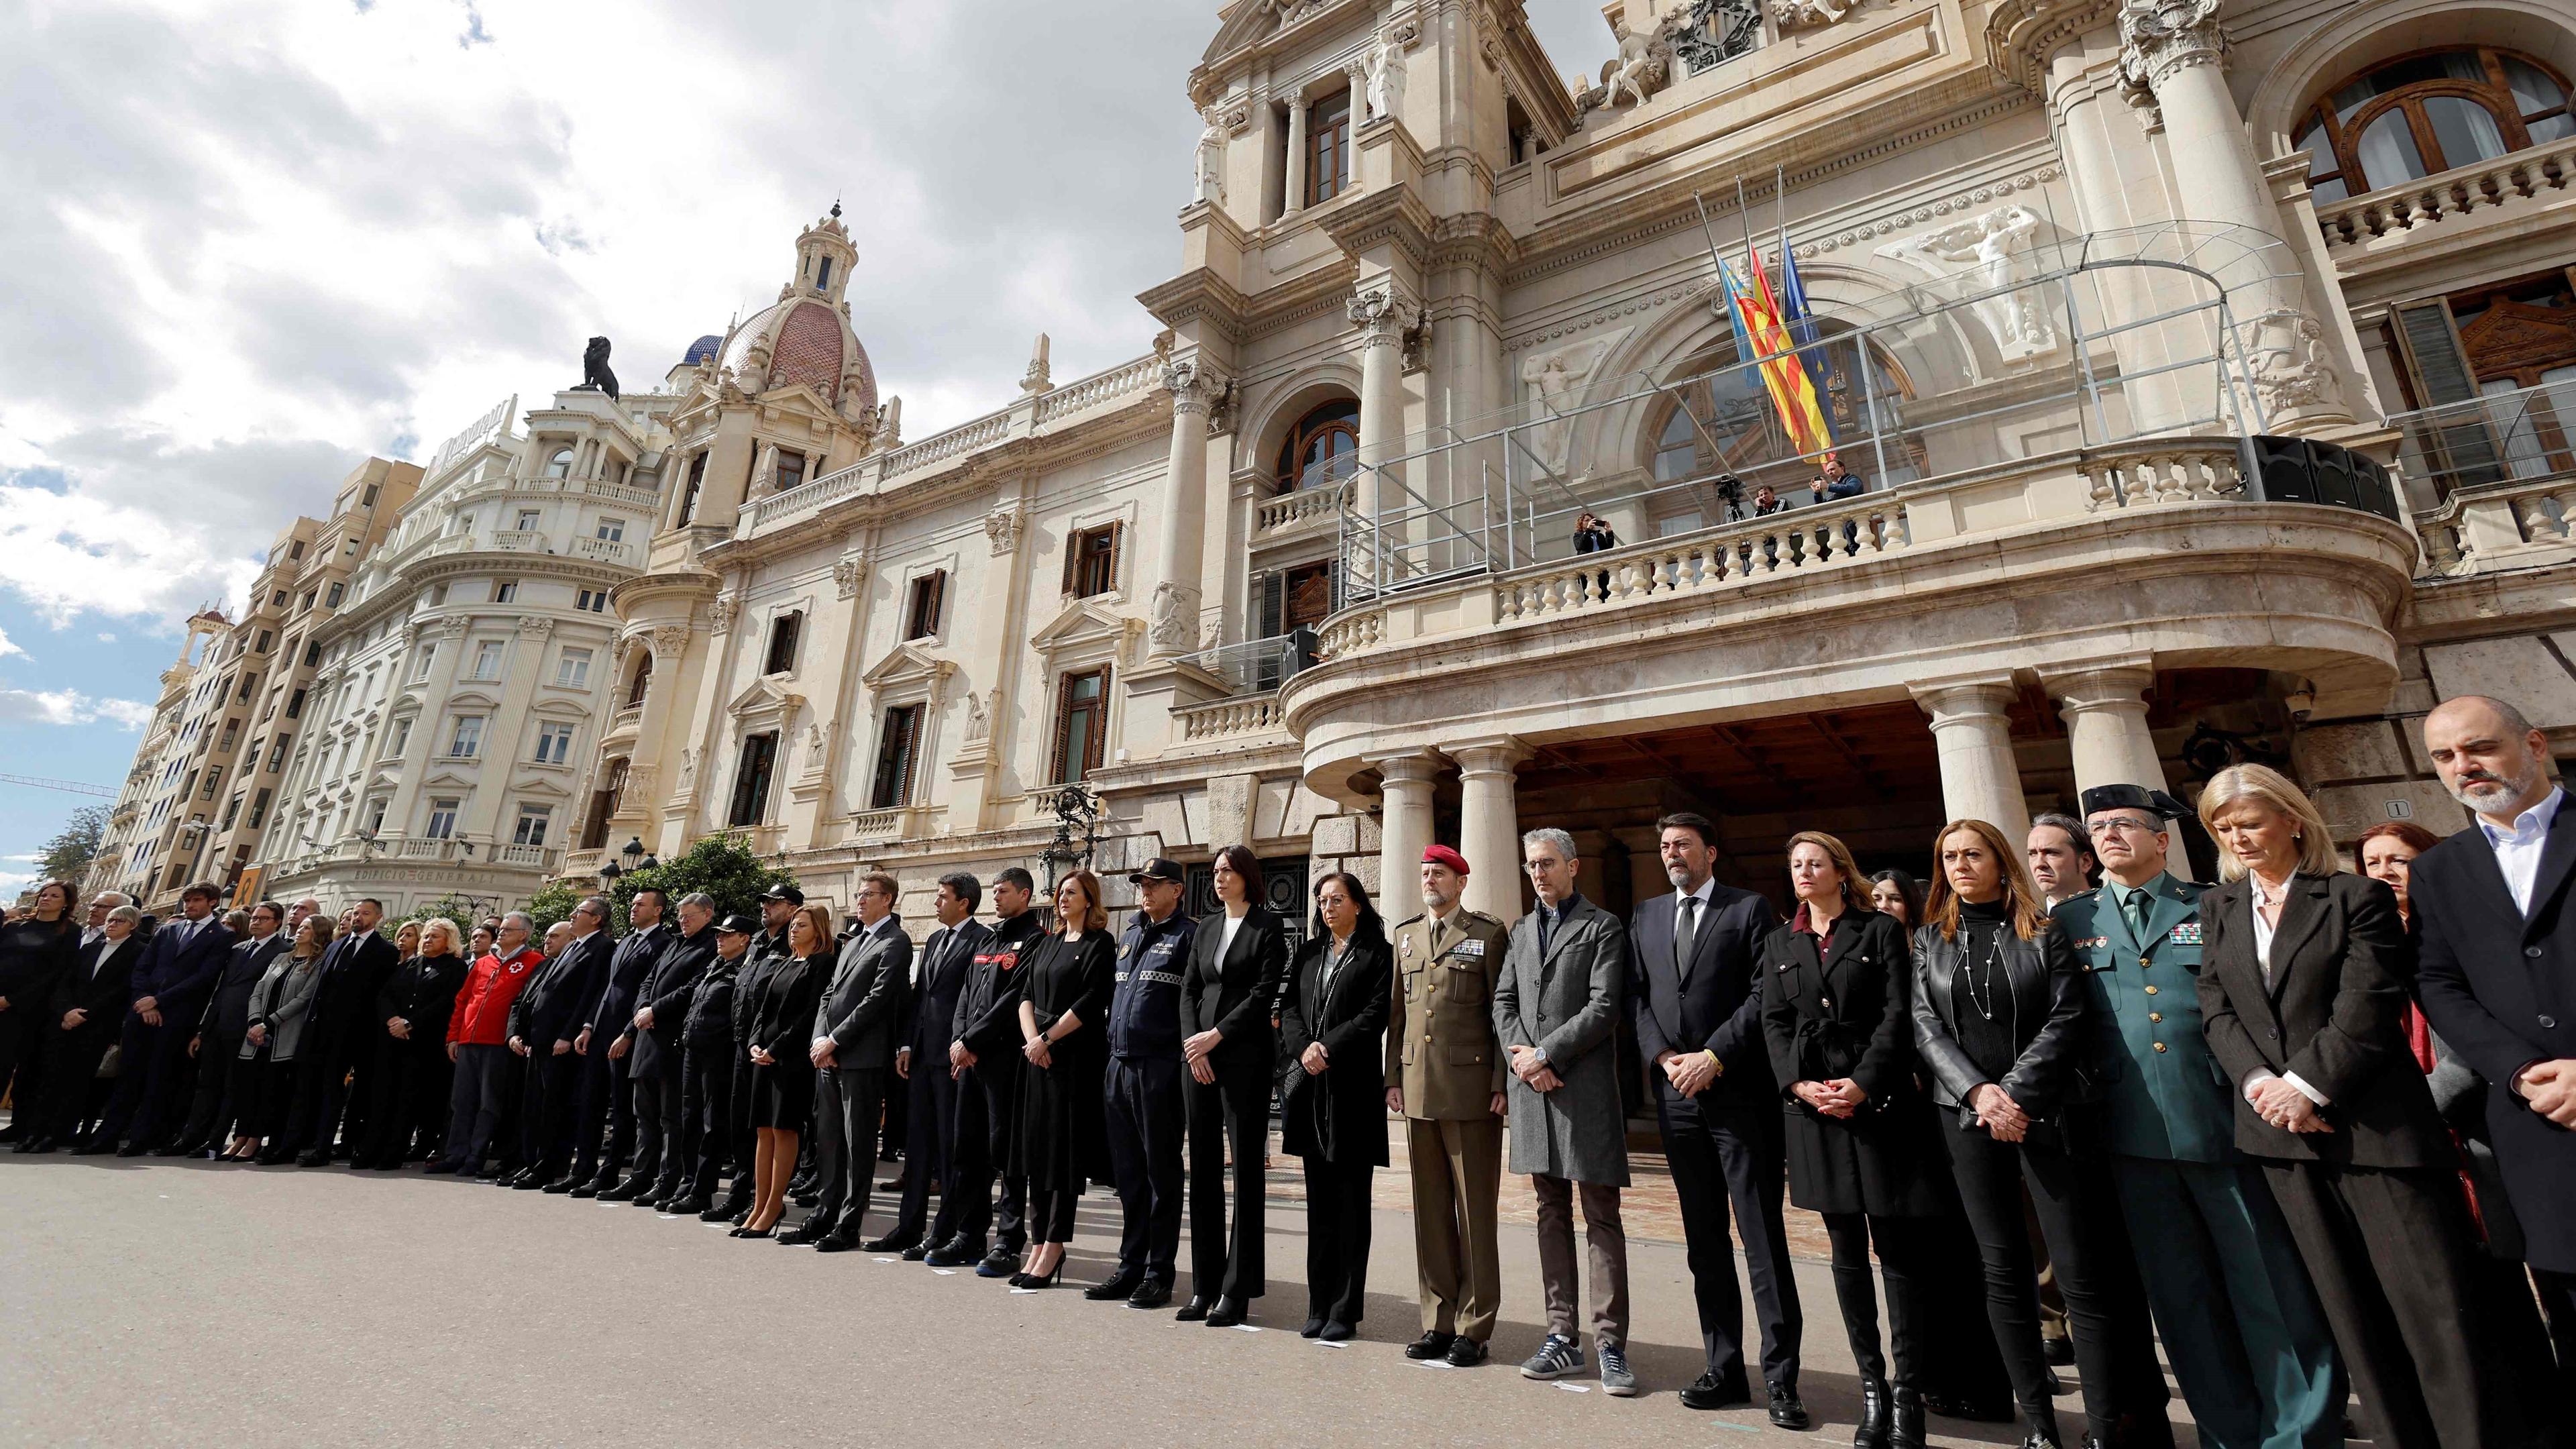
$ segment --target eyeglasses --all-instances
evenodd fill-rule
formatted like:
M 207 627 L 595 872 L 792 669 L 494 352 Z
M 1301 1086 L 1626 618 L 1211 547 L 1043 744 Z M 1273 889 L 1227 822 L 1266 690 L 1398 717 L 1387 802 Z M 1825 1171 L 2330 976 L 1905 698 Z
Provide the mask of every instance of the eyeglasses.
M 2159 829 L 2156 825 L 2135 817 L 2112 817 L 2089 823 L 2087 832 L 2095 838 L 2123 831 L 2134 831 L 2140 833 L 2154 833 Z

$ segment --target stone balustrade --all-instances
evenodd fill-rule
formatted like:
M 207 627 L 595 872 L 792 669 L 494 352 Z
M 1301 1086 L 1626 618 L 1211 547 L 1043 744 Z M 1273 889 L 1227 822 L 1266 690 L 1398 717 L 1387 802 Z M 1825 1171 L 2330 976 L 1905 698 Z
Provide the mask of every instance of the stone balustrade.
M 901 838 L 904 834 L 911 807 L 893 807 L 889 808 L 854 812 L 851 817 L 850 836 L 855 841 L 877 841 Z
M 619 541 L 590 537 L 575 540 L 572 552 L 577 557 L 625 567 L 632 561 L 634 550 L 631 544 Z
M 2399 242 L 2410 232 L 2483 210 L 2563 192 L 2576 177 L 2576 139 L 2528 149 L 2317 207 L 2318 222 L 2330 252 Z
M 1261 501 L 1255 510 L 1255 534 L 1265 536 L 1285 532 L 1318 519 L 1334 518 L 1353 500 L 1354 483 L 1344 479 L 1338 487 L 1300 489 Z
M 2576 476 L 2562 474 L 2454 494 L 2438 508 L 2415 518 L 2429 575 L 2458 576 L 2506 566 L 2522 566 L 2565 558 L 2576 549 Z
M 1275 694 L 1239 697 L 1173 709 L 1172 715 L 1184 743 L 1227 739 L 1283 730 L 1284 725 Z

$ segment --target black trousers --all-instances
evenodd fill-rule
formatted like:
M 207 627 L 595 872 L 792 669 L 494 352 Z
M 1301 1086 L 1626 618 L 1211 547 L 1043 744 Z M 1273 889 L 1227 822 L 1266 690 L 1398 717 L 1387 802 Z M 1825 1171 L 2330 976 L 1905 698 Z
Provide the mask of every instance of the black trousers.
M 185 1050 L 203 1003 L 172 1002 L 162 1013 L 162 1025 L 150 1026 L 129 1010 L 120 1029 L 120 1071 L 97 1134 L 101 1139 L 112 1142 L 127 1138 L 146 1145 L 158 1145 L 178 1131 L 189 1103 L 194 1063 Z
M 635 1146 L 631 1082 L 623 1059 L 612 1061 L 607 1055 L 614 1033 L 594 1032 L 588 1051 L 580 1054 L 580 1105 L 574 1129 L 573 1172 L 580 1181 L 600 1180 L 603 1186 L 613 1179 Z
M 1340 1165 L 1315 1154 L 1303 1159 L 1307 1204 L 1307 1270 L 1309 1285 L 1309 1316 L 1351 1325 L 1361 1323 L 1365 1308 L 1367 1272 L 1373 1224 L 1372 1207 L 1373 1165 L 1366 1161 Z
M 37 1117 L 44 1134 L 68 1142 L 77 1132 L 85 1114 L 91 1092 L 107 1050 L 118 1042 L 118 1024 L 92 1021 L 68 1031 L 57 1027 L 45 1034 L 41 1059 L 44 1075 Z
M 2534 1283 L 2555 1359 L 2557 1388 L 2562 1404 L 2576 1396 L 2576 1275 L 2532 1268 L 2530 1275 Z
M 176 1140 L 185 1145 L 222 1144 L 241 1112 L 234 1071 L 242 1037 L 208 1032 L 202 1033 L 195 1059 L 196 1073 L 192 1104 Z
M 2007 1416 L 2014 1403 L 2012 1384 L 1998 1349 L 1984 1302 L 1984 1276 L 1976 1240 L 1962 1212 L 1954 1205 L 1945 1216 L 1921 1223 L 1930 1257 L 1918 1276 L 1931 1283 L 1932 1295 L 1920 1335 L 1922 1390 L 1928 1395 L 1938 1395 L 1979 1411 Z
M 1079 1194 L 1071 1191 L 1047 1190 L 1033 1193 L 1029 1207 L 1030 1230 L 1040 1242 L 1068 1243 L 1074 1231 Z
M 873 1068 L 853 1069 L 826 1068 L 817 1072 L 814 1123 L 818 1200 L 812 1221 L 853 1237 L 860 1232 L 873 1186 L 873 1173 L 883 1101 L 885 1071 Z
M 400 1041 L 387 1034 L 380 1039 L 371 1084 L 373 1099 L 359 1156 L 359 1161 L 398 1163 L 443 1149 L 452 1090 L 453 1064 L 448 1060 L 445 1040 L 422 1036 Z
M 12 1126 L 23 1139 L 37 1135 L 39 1118 L 37 1104 L 43 1095 L 41 1060 L 42 1044 L 46 1036 L 44 1016 L 47 1006 L 42 1001 L 14 1002 L 7 1011 L 0 1011 L 0 1092 L 7 1093 L 12 1104 Z
M 750 1204 L 755 1187 L 752 1154 L 756 1140 L 751 1120 L 753 1105 L 752 1067 L 746 1052 L 738 1043 L 731 1052 L 730 1095 L 731 1125 L 736 1152 L 737 1168 L 727 1194 L 726 1202 L 738 1210 Z M 808 1132 L 800 1139 L 799 1164 L 811 1149 L 812 1132 Z
M 1265 1071 L 1220 1072 L 1215 1083 L 1201 1085 L 1184 1072 L 1182 1092 L 1188 1121 L 1189 1198 L 1194 1297 L 1222 1295 L 1243 1301 L 1264 1296 L 1266 1271 L 1264 1251 L 1264 1160 L 1267 1144 L 1270 1083 Z M 1233 1223 L 1227 1222 L 1227 1147 L 1232 1146 Z
M 2138 1329 L 2117 1323 L 2117 1314 L 2144 1310 L 2124 1303 L 2114 1287 L 2116 1264 L 2130 1255 L 2107 1168 L 2038 1142 L 2002 1143 L 1983 1130 L 1946 1126 L 1943 1135 L 1984 1269 L 1988 1318 L 2026 1421 L 2055 1431 L 2055 1415 L 2039 1328 L 2036 1271 L 2024 1218 L 2023 1191 L 2039 1218 L 2059 1288 L 2066 1302 L 2082 1385 L 2089 1434 L 2111 1444 L 2120 1414 L 2120 1354 L 2124 1338 Z
M 1847 1337 L 1862 1379 L 1887 1381 L 1895 1387 L 1921 1389 L 1925 1384 L 1926 1346 L 1934 1316 L 1937 1286 L 1932 1260 L 1934 1222 L 1924 1219 L 1879 1217 L 1856 1213 L 1824 1213 L 1822 1217 L 1831 1245 L 1833 1282 Z M 1886 1292 L 1893 1374 L 1881 1345 L 1876 1284 L 1872 1280 L 1873 1245 Z
M 283 1153 L 299 1150 L 294 1106 L 306 1088 L 307 1064 L 293 1058 L 279 1062 L 263 1054 L 257 1060 L 255 1134 L 263 1139 L 263 1145 Z
M 654 1070 L 627 1079 L 635 1143 L 632 1179 L 640 1184 L 650 1184 L 656 1194 L 666 1195 L 679 1189 L 686 1175 L 684 1085 L 680 1070 Z M 603 1164 L 603 1177 L 614 1168 Z
M 358 1042 L 323 1038 L 308 1020 L 304 1037 L 298 1044 L 298 1060 L 304 1065 L 299 1075 L 299 1090 L 288 1131 L 298 1150 L 332 1151 L 346 1117 L 351 1117 L 352 1130 L 362 1129 L 363 1118 L 353 1118 L 351 1079 Z
M 690 1197 L 713 1199 L 719 1180 L 731 1171 L 747 1198 L 750 1173 L 738 1164 L 732 1044 L 729 1038 L 703 1046 L 692 1042 L 685 1049 L 682 1083 L 683 1154 L 688 1164 Z
M 584 1058 L 574 1053 L 553 1054 L 550 1047 L 532 1047 L 523 1064 L 520 1116 L 520 1158 L 525 1168 L 536 1171 L 549 1182 L 567 1173 L 578 1115 L 578 1098 Z
M 1008 1170 L 1016 1110 L 1017 1077 L 1015 1072 L 978 1065 L 966 1068 L 957 1077 L 958 1105 L 948 1152 L 955 1184 L 943 1197 L 935 1236 L 961 1235 L 971 1245 L 984 1241 L 988 1228 L 995 1230 L 995 1246 L 1015 1255 L 1028 1241 L 1025 1177 Z M 997 1177 L 1000 1188 L 998 1206 L 993 1199 Z
M 1141 1272 L 1168 1285 L 1174 1280 L 1183 1201 L 1184 1068 L 1177 1059 L 1111 1058 L 1105 1078 L 1105 1130 L 1114 1183 L 1123 1214 L 1117 1273 Z M 1198 1293 L 1211 1293 L 1209 1270 L 1201 1269 Z M 1216 1203 L 1221 1236 L 1223 1207 L 1221 1191 Z
M 506 1045 L 460 1044 L 454 1068 L 448 1109 L 445 1158 L 467 1172 L 477 1171 L 500 1135 L 511 1085 L 523 1072 L 522 1064 Z
M 884 1160 L 891 1160 L 908 1150 L 910 1133 L 911 1097 L 909 1092 L 896 1087 L 883 1092 L 882 1126 L 879 1138 L 878 1155 Z M 907 1169 L 903 1176 L 905 1183 L 912 1181 L 907 1157 Z
M 929 1221 L 929 1198 L 935 1181 L 940 1189 L 944 1219 L 947 1200 L 956 1194 L 948 1167 L 947 1146 L 953 1127 L 959 1093 L 943 1051 L 932 1055 L 916 1049 L 908 1076 L 889 1096 L 906 1101 L 903 1188 L 893 1235 L 899 1239 L 921 1240 Z M 893 1112 L 888 1113 L 888 1132 L 893 1130 Z
M 2515 1362 L 2510 1349 L 2497 1345 L 2477 1312 L 2472 1232 L 2456 1174 L 2440 1169 L 2374 1169 L 2266 1159 L 2260 1165 L 2311 1277 L 2354 1390 L 2372 1419 L 2380 1449 L 2505 1449 L 2537 1441 L 2542 1421 L 2535 1401 L 2549 1386 L 2524 1384 L 2500 1369 Z
M 1686 1251 L 1708 1368 L 1722 1378 L 1745 1372 L 1742 1344 L 1743 1308 L 1729 1233 L 1729 1207 L 1733 1208 L 1733 1233 L 1742 1240 L 1761 1338 L 1761 1376 L 1766 1383 L 1796 1386 L 1804 1323 L 1786 1242 L 1782 1207 L 1785 1188 L 1780 1112 L 1776 1106 L 1702 1105 L 1656 1081 L 1658 1118 L 1684 1223 Z

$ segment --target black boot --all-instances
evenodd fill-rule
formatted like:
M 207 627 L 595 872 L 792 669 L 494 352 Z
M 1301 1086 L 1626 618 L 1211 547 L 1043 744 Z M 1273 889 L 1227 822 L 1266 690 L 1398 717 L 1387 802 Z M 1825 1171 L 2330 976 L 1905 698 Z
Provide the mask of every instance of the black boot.
M 1861 1385 L 1861 1414 L 1853 1439 L 1854 1449 L 1890 1449 L 1891 1429 L 1891 1407 L 1889 1386 L 1882 1378 L 1863 1378 Z
M 1893 1390 L 1889 1441 L 1890 1449 L 1926 1449 L 1925 1407 L 1921 1393 L 1912 1387 L 1900 1386 Z
M 2020 1443 L 2020 1449 L 2062 1449 L 2052 1410 L 2045 1419 L 2025 1419 L 2025 1433 Z

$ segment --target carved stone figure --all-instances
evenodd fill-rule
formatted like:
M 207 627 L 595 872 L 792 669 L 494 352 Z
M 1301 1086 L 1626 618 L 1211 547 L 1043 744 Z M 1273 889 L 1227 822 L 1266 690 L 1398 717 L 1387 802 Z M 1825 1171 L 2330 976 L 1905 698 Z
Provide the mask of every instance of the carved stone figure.
M 2340 406 L 2340 384 L 2327 356 L 2322 325 L 2305 313 L 2291 307 L 2272 308 L 2250 319 L 2246 327 L 2255 340 L 2248 350 L 2248 373 L 2266 415 L 2307 408 Z
M 2123 0 L 2118 19 L 2122 46 L 2119 68 L 2121 87 L 2130 104 L 2138 108 L 2152 129 L 2161 129 L 2152 89 L 2176 71 L 2193 65 L 2223 64 L 2230 43 L 2218 20 L 2219 0 Z
M 573 390 L 601 391 L 613 400 L 619 400 L 620 394 L 615 376 L 609 365 L 611 341 L 603 335 L 590 338 L 584 356 L 584 381 Z
M 1380 119 L 1395 116 L 1402 110 L 1406 80 L 1406 65 L 1401 47 L 1390 32 L 1381 28 L 1367 56 L 1365 91 L 1370 119 Z
M 836 560 L 833 571 L 838 597 L 844 600 L 853 598 L 864 585 L 871 565 L 864 555 L 854 553 L 844 555 Z
M 988 716 L 981 696 L 970 691 L 966 697 L 966 716 L 964 724 L 964 738 L 969 742 L 977 741 L 986 737 L 989 727 Z
M 1606 63 L 1601 78 L 1605 94 L 1604 107 L 1615 107 L 1623 91 L 1632 96 L 1635 103 L 1641 105 L 1664 84 L 1668 72 L 1664 57 L 1659 54 L 1655 35 L 1631 30 L 1623 18 L 1614 24 L 1619 52 L 1615 59 Z
M 1784 30 L 1816 27 L 1838 22 L 1858 4 L 1860 0 L 1772 0 L 1771 13 L 1776 24 Z
M 1551 468 L 1562 468 L 1568 455 L 1573 422 L 1563 416 L 1574 410 L 1597 368 L 1629 329 L 1624 329 L 1586 341 L 1560 346 L 1524 359 L 1519 370 L 1526 394 L 1526 418 L 1541 425 L 1526 430 L 1527 445 Z
M 2020 276 L 2017 254 L 2035 238 L 2042 220 L 2026 206 L 2006 205 L 1933 233 L 1877 248 L 1879 255 L 1906 262 L 1934 278 L 1968 277 L 1967 290 L 1989 294 L 1970 304 L 1970 310 L 1988 328 L 2004 361 L 2015 362 L 2055 351 L 2059 344 L 2054 329 L 2028 290 L 2009 290 Z
M 1200 602 L 1197 589 L 1167 580 L 1157 584 L 1150 606 L 1149 636 L 1154 653 L 1160 657 L 1189 653 L 1195 641 Z
M 683 747 L 680 772 L 680 788 L 684 791 L 692 787 L 697 763 L 697 751 L 692 747 Z
M 720 593 L 710 605 L 710 617 L 711 633 L 722 634 L 728 632 L 735 618 L 739 605 L 738 599 L 730 593 Z
M 901 446 L 901 420 L 902 400 L 899 395 L 891 395 L 876 410 L 873 444 L 875 451 L 891 451 Z
M 765 390 L 771 358 L 767 346 L 756 343 L 745 354 L 744 363 L 737 373 L 737 384 L 746 395 L 757 396 Z
M 1020 382 L 1021 391 L 1027 395 L 1041 394 L 1052 390 L 1050 358 L 1051 341 L 1047 333 L 1041 332 L 1036 338 L 1031 359 Z
M 1193 202 L 1224 203 L 1223 159 L 1227 136 L 1219 111 L 1213 106 L 1202 111 L 1204 128 L 1197 142 L 1195 155 L 1196 181 Z
M 1024 518 L 1018 509 L 1005 506 L 995 508 L 985 516 L 984 525 L 993 555 L 999 556 L 1014 552 L 1024 525 Z

